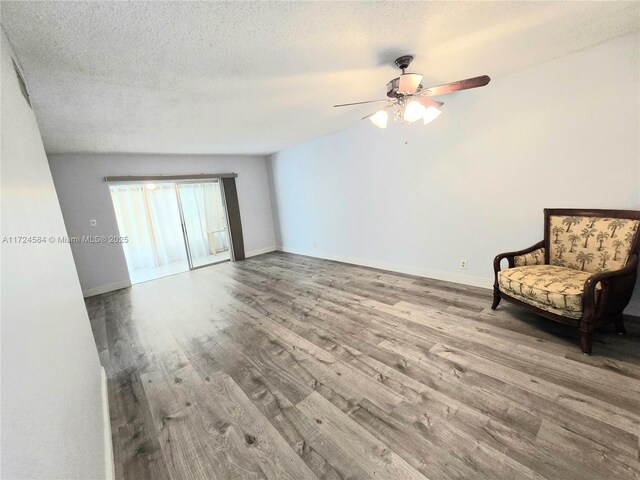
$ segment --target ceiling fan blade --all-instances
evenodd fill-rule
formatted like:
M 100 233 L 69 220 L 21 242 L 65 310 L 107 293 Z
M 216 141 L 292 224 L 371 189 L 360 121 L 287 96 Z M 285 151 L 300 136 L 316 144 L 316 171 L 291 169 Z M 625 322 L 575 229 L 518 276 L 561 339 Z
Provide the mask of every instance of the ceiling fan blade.
M 399 78 L 398 89 L 398 93 L 406 95 L 414 94 L 417 90 L 422 80 L 423 76 L 418 74 L 402 74 Z
M 444 102 L 438 101 L 427 96 L 418 96 L 417 95 L 416 100 L 426 107 L 432 106 L 438 108 L 440 108 L 443 104 L 444 106 Z
M 375 100 L 359 102 L 343 104 L 334 105 L 333 107 L 340 107 L 357 105 L 364 104 L 380 102 L 387 102 L 390 100 L 388 99 L 382 99 L 380 100 Z
M 475 77 L 428 88 L 423 90 L 423 94 L 430 96 L 438 96 L 448 94 L 457 91 L 481 87 L 487 85 L 490 81 L 490 77 L 484 74 L 483 76 Z

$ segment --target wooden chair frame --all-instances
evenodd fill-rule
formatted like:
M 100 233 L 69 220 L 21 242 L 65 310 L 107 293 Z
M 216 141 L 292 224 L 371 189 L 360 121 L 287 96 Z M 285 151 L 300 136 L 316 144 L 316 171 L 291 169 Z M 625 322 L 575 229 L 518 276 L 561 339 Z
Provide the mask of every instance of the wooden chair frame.
M 630 301 L 636 281 L 640 243 L 640 227 L 634 236 L 626 265 L 618 270 L 594 274 L 585 281 L 582 300 L 582 315 L 580 319 L 570 318 L 546 311 L 505 294 L 499 290 L 498 275 L 501 269 L 501 261 L 506 258 L 510 269 L 515 266 L 514 257 L 526 254 L 543 247 L 545 248 L 544 264 L 549 264 L 550 246 L 550 216 L 577 216 L 615 218 L 640 220 L 640 211 L 630 210 L 582 209 L 544 209 L 544 239 L 528 248 L 518 251 L 502 253 L 496 256 L 493 263 L 495 278 L 492 309 L 496 309 L 502 298 L 552 320 L 578 327 L 581 348 L 584 354 L 590 354 L 592 349 L 593 333 L 598 326 L 607 323 L 614 323 L 618 334 L 624 334 L 623 311 Z M 601 287 L 598 302 L 595 293 L 598 283 Z

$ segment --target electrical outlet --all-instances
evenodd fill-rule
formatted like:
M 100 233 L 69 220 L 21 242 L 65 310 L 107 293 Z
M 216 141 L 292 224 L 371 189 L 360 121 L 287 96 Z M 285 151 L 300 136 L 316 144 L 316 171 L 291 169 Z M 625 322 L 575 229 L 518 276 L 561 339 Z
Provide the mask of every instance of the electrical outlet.
M 95 219 L 90 219 L 90 226 L 93 227 L 97 226 L 97 220 Z
M 460 269 L 462 269 L 466 270 L 467 268 L 467 260 L 463 260 L 465 259 L 461 260 L 460 261 Z

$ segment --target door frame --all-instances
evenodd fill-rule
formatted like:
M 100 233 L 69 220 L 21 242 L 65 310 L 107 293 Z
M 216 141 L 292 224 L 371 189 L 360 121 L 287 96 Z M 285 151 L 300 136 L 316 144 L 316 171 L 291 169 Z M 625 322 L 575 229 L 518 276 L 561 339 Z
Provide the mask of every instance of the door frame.
M 205 267 L 222 263 L 229 261 L 235 261 L 235 257 L 233 251 L 233 243 L 230 232 L 229 223 L 229 218 L 225 199 L 223 183 L 220 178 L 214 178 L 210 177 L 205 179 L 189 179 L 170 182 L 175 184 L 175 191 L 179 209 L 184 241 L 187 254 L 187 258 L 190 271 Z M 202 265 L 197 266 L 193 266 L 192 256 L 191 254 L 188 233 L 185 221 L 182 200 L 180 194 L 179 184 L 204 184 L 206 183 L 218 183 L 220 188 L 220 192 L 222 204 L 225 214 L 225 221 L 227 229 L 230 256 L 229 260 L 223 260 Z

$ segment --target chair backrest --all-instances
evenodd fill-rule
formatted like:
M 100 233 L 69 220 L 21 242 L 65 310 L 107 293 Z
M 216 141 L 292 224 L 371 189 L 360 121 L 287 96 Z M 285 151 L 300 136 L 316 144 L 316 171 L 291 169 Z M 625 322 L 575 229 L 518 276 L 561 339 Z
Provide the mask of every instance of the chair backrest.
M 631 254 L 638 252 L 639 241 L 640 211 L 620 210 L 545 209 L 545 263 L 593 273 L 617 270 L 625 266 Z

